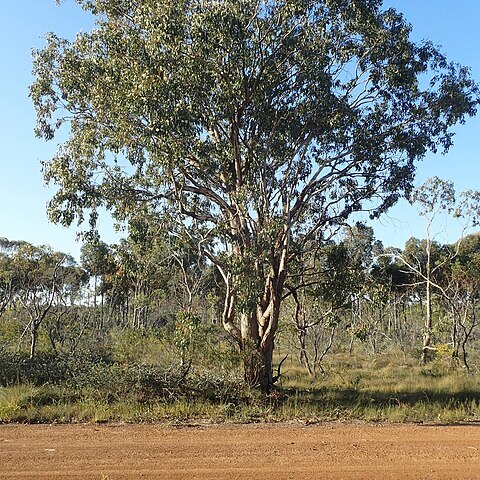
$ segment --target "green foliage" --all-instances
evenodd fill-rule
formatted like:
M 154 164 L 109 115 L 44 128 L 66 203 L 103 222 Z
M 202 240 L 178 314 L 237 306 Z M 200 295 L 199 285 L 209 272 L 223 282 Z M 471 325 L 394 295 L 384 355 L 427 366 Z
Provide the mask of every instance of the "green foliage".
M 413 192 L 411 202 L 415 203 L 420 207 L 420 215 L 430 217 L 442 210 L 453 212 L 455 207 L 456 196 L 453 182 L 443 180 L 435 176 L 434 177 L 428 178 L 427 181 Z
M 44 163 L 44 179 L 59 186 L 48 207 L 51 220 L 67 225 L 88 215 L 89 227 L 94 229 L 100 206 L 112 212 L 116 220 L 128 222 L 135 241 L 145 229 L 138 216 L 155 217 L 159 224 L 175 225 L 174 236 L 209 259 L 218 268 L 223 280 L 223 325 L 240 346 L 252 342 L 260 355 L 273 346 L 286 282 L 296 261 L 302 262 L 308 246 L 329 236 L 328 230 L 343 225 L 353 212 L 368 208 L 373 217 L 380 215 L 413 187 L 414 163 L 431 150 L 448 150 L 452 143 L 452 127 L 477 111 L 478 88 L 466 68 L 450 62 L 429 42 L 414 44 L 410 39 L 411 27 L 395 9 L 382 10 L 380 1 L 357 0 L 353 2 L 225 0 L 220 2 L 159 0 L 155 2 L 87 0 L 78 2 L 98 19 L 95 30 L 79 33 L 72 43 L 49 34 L 46 47 L 34 53 L 34 80 L 30 93 L 37 112 L 37 135 L 49 140 L 64 126 L 70 134 L 52 159 Z M 132 275 L 137 280 L 153 270 L 146 246 L 152 244 L 149 236 L 140 252 L 131 247 L 114 275 L 119 295 L 131 286 Z M 183 277 L 193 270 L 185 258 L 178 258 Z M 135 297 L 145 312 L 149 291 Z M 181 308 L 190 307 L 192 288 L 189 292 Z M 342 292 L 333 302 L 346 299 Z
M 174 339 L 175 345 L 181 352 L 182 359 L 186 356 L 194 343 L 193 339 L 194 335 L 198 332 L 198 328 L 201 323 L 198 316 L 191 312 L 186 311 L 184 312 L 180 312 L 177 316 L 174 332 Z
M 120 363 L 128 364 L 138 362 L 160 363 L 163 352 L 161 346 L 160 332 L 149 329 L 142 330 L 130 328 L 126 329 L 117 329 L 110 330 L 108 343 L 114 359 Z
M 21 336 L 22 332 L 21 324 L 19 323 L 17 319 L 13 318 L 4 317 L 0 323 L 0 349 L 5 349 L 11 347 L 16 344 Z
M 26 354 L 18 353 L 12 353 L 8 351 L 2 351 L 0 359 L 0 385 L 6 386 L 16 384 L 27 384 L 39 386 L 45 384 L 56 384 L 74 382 L 79 378 L 88 378 L 89 372 L 93 365 L 105 362 L 102 357 L 90 354 L 64 355 L 59 355 L 52 353 L 39 353 L 35 361 L 30 360 Z
M 454 370 L 433 375 L 411 364 L 397 365 L 394 358 L 369 359 L 358 355 L 349 358 L 351 365 L 345 368 L 345 356 L 332 357 L 329 373 L 315 382 L 308 378 L 305 371 L 293 370 L 283 380 L 283 386 L 266 396 L 245 388 L 240 376 L 218 377 L 209 368 L 187 379 L 173 370 L 161 372 L 151 366 L 99 365 L 92 367 L 90 381 L 85 377 L 76 377 L 81 383 L 56 385 L 42 385 L 24 384 L 0 388 L 0 422 L 20 421 L 25 422 L 99 422 L 112 421 L 143 422 L 147 421 L 186 422 L 197 419 L 219 422 L 229 421 L 246 422 L 300 420 L 309 423 L 328 420 L 359 420 L 375 421 L 451 423 L 462 421 L 477 421 L 480 417 L 480 403 L 478 378 Z

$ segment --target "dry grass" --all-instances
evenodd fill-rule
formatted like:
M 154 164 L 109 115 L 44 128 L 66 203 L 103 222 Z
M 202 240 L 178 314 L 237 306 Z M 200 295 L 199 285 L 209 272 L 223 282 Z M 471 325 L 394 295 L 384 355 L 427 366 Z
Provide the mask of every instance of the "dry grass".
M 380 358 L 347 357 L 343 354 L 331 359 L 324 375 L 312 380 L 302 369 L 288 366 L 278 389 L 266 396 L 244 388 L 238 383 L 214 383 L 206 377 L 199 376 L 183 389 L 168 395 L 152 392 L 146 397 L 135 390 L 126 396 L 120 394 L 113 397 L 95 388 L 74 389 L 60 385 L 19 385 L 0 388 L 0 422 L 144 422 L 185 422 L 195 420 L 214 422 L 269 422 L 298 420 L 312 422 L 335 419 L 400 422 L 433 422 L 450 423 L 480 420 L 480 378 L 458 370 L 451 370 L 444 365 L 434 364 L 422 369 L 413 360 L 408 364 L 397 364 L 395 358 Z

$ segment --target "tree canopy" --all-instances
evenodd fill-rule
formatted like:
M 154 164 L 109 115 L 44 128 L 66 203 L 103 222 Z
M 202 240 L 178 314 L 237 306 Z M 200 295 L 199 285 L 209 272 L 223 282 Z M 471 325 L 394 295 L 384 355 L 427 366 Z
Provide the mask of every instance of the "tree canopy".
M 96 17 L 96 29 L 78 34 L 72 43 L 49 33 L 46 47 L 34 53 L 34 81 L 30 92 L 37 111 L 37 134 L 49 140 L 64 126 L 70 134 L 53 158 L 44 164 L 45 179 L 59 186 L 49 205 L 50 218 L 65 225 L 88 217 L 93 228 L 99 207 L 106 207 L 117 219 L 129 221 L 141 210 L 172 219 L 176 231 L 192 240 L 221 273 L 224 281 L 223 325 L 245 351 L 246 380 L 268 389 L 272 382 L 272 352 L 285 285 L 297 283 L 305 252 L 329 236 L 329 229 L 343 225 L 353 212 L 365 210 L 377 217 L 411 189 L 416 162 L 429 151 L 448 150 L 452 143 L 451 127 L 476 111 L 479 90 L 465 67 L 449 62 L 431 42 L 415 43 L 410 40 L 411 27 L 396 9 L 382 10 L 382 0 L 140 0 L 76 0 Z

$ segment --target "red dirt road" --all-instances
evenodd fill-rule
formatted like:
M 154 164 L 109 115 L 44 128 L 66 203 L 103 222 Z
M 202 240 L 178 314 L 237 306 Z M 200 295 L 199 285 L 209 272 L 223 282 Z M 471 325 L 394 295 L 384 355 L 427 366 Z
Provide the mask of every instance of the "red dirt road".
M 174 428 L 155 425 L 133 425 L 111 426 L 81 425 L 0 425 L 0 479 L 88 479 L 103 480 L 148 479 L 190 480 L 253 479 L 297 480 L 310 479 L 369 479 L 416 479 L 480 479 L 480 426 L 353 425 L 333 423 L 313 426 L 275 425 L 215 426 Z

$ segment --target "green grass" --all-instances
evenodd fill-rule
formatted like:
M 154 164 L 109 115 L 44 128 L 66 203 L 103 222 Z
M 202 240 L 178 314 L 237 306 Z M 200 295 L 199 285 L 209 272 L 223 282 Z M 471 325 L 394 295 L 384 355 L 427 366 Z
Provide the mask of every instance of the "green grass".
M 83 386 L 79 388 L 62 385 L 16 385 L 0 388 L 0 422 L 29 422 L 33 423 L 54 422 L 72 423 L 79 422 L 160 422 L 173 423 L 193 421 L 221 422 L 280 422 L 296 420 L 314 422 L 340 419 L 345 420 L 452 423 L 470 421 L 480 421 L 480 378 L 457 370 L 440 369 L 435 364 L 423 369 L 412 364 L 398 366 L 390 362 L 368 361 L 356 361 L 347 366 L 337 358 L 329 367 L 326 375 L 313 380 L 300 369 L 289 367 L 278 389 L 266 396 L 244 388 L 233 380 L 225 381 L 199 376 L 189 380 L 186 385 L 170 391 L 162 384 L 161 391 L 148 390 L 147 396 L 143 383 L 129 391 L 119 385 L 116 394 L 112 396 L 110 383 L 107 388 Z
M 300 372 L 294 372 L 284 380 L 285 391 L 296 392 L 298 399 L 296 406 L 299 416 L 309 415 L 318 419 L 335 416 L 339 418 L 372 421 L 413 422 L 434 422 L 449 423 L 480 420 L 480 378 L 475 375 L 469 375 L 461 369 L 450 369 L 443 363 L 435 362 L 424 368 L 419 368 L 414 360 L 405 365 L 397 365 L 380 357 L 370 360 L 356 361 L 347 366 L 337 359 L 328 369 L 328 374 L 312 382 Z

